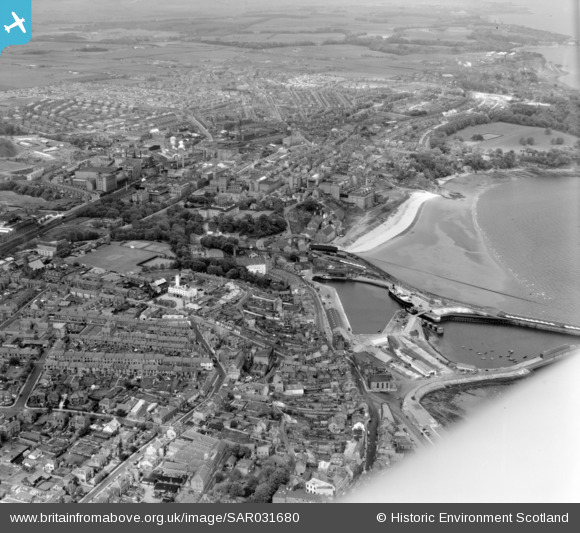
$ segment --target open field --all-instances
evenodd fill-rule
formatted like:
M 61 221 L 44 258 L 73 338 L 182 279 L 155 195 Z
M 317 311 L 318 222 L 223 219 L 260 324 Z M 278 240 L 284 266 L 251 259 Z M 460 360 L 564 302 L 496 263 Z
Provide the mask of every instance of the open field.
M 136 241 L 129 241 L 122 244 L 122 246 L 132 249 L 136 249 L 150 252 L 158 254 L 163 254 L 169 257 L 175 257 L 175 255 L 172 251 L 170 245 L 164 243 L 149 241 Z
M 457 132 L 457 135 L 462 137 L 468 145 L 478 145 L 481 149 L 490 150 L 500 148 L 505 151 L 510 150 L 518 151 L 526 148 L 519 143 L 521 137 L 527 138 L 532 137 L 536 143 L 529 147 L 539 150 L 548 150 L 559 147 L 556 145 L 552 145 L 551 140 L 560 137 L 564 139 L 564 144 L 558 146 L 563 147 L 572 147 L 577 140 L 577 138 L 569 134 L 552 131 L 551 135 L 547 135 L 544 128 L 526 126 L 497 122 L 498 123 L 485 124 L 466 128 Z M 476 142 L 471 141 L 472 136 L 476 134 L 481 134 L 487 140 Z
M 347 77 L 367 77 L 389 79 L 405 74 L 426 70 L 423 60 L 415 62 L 402 56 L 396 56 L 366 49 L 367 48 L 346 44 L 342 45 L 300 46 L 293 48 L 279 48 L 261 51 L 251 51 L 244 57 L 244 61 L 253 58 L 280 68 L 283 64 L 285 72 L 295 72 L 303 74 L 310 69 L 314 72 Z
M 25 47 L 8 47 L 2 53 L 3 75 L 0 81 L 0 91 L 82 81 L 111 80 L 120 76 L 131 78 L 137 76 L 167 78 L 175 75 L 175 67 L 197 68 L 200 63 L 219 64 L 230 62 L 288 72 L 309 70 L 355 76 L 389 79 L 405 73 L 433 68 L 425 64 L 425 57 L 404 57 L 374 52 L 363 46 L 340 45 L 328 46 L 321 45 L 325 40 L 344 41 L 344 31 L 370 36 L 391 35 L 396 28 L 402 28 L 401 34 L 404 38 L 463 42 L 471 30 L 458 15 L 440 7 L 431 9 L 370 6 L 366 9 L 343 6 L 321 10 L 303 1 L 280 9 L 264 3 L 263 8 L 250 10 L 232 2 L 211 8 L 228 13 L 226 17 L 202 15 L 192 6 L 173 1 L 159 5 L 151 0 L 139 0 L 140 9 L 147 5 L 149 15 L 141 17 L 137 14 L 119 13 L 105 23 L 99 22 L 108 11 L 117 9 L 114 2 L 99 3 L 99 9 L 89 8 L 80 11 L 73 1 L 66 2 L 67 22 L 56 22 L 52 13 L 43 7 L 36 16 L 32 41 Z M 235 41 L 243 43 L 287 43 L 288 47 L 260 51 L 226 45 Z M 436 47 L 431 46 L 429 60 L 455 63 L 456 56 L 445 56 L 447 48 L 441 48 L 442 58 L 436 57 Z M 103 51 L 85 52 L 82 48 L 100 41 Z M 208 45 L 193 41 L 203 39 L 220 40 L 225 45 Z M 92 22 L 91 32 L 79 25 L 78 20 L 86 21 L 87 15 Z M 152 19 L 151 12 L 164 11 L 164 17 Z M 316 46 L 304 47 L 297 44 L 306 41 L 316 42 Z
M 169 268 L 173 262 L 173 260 L 171 259 L 167 259 L 159 257 L 150 260 L 142 264 L 141 266 L 152 267 L 165 268 Z
M 30 196 L 24 195 L 20 195 L 12 191 L 0 191 L 0 205 L 5 206 L 15 207 L 22 208 L 29 208 L 42 207 L 47 205 L 47 201 L 42 198 L 37 198 Z
M 113 271 L 119 273 L 139 272 L 140 268 L 139 264 L 152 259 L 158 254 L 138 249 L 133 249 L 117 244 L 110 244 L 90 253 L 74 259 L 85 266 L 101 268 Z
M 286 43 L 290 45 L 305 41 L 313 42 L 318 44 L 327 40 L 344 41 L 344 35 L 340 33 L 288 33 L 280 32 L 278 33 L 264 32 L 259 33 L 241 34 L 233 34 L 226 37 L 225 41 L 256 43 Z
M 268 32 L 283 32 L 294 28 L 308 31 L 312 31 L 337 25 L 343 26 L 349 19 L 343 14 L 329 14 L 323 15 L 310 13 L 306 14 L 303 13 L 302 16 L 294 15 L 285 16 L 281 15 L 264 20 L 259 21 L 251 25 L 249 29 L 253 31 Z
M 295 12 L 286 16 L 279 14 L 251 25 L 249 29 L 258 31 L 281 32 L 286 31 L 290 28 L 302 29 L 312 31 L 332 27 L 338 27 L 345 28 L 352 32 L 364 32 L 384 34 L 391 33 L 394 26 L 409 26 L 416 27 L 429 26 L 433 24 L 433 13 L 422 10 L 405 10 L 405 12 L 398 12 L 388 8 L 376 8 L 381 13 L 365 13 L 366 16 L 361 16 L 361 10 L 348 8 L 329 13 L 321 13 L 313 12 L 304 14 L 304 10 L 299 15 Z
M 472 33 L 472 30 L 464 27 L 452 27 L 448 28 L 414 28 L 401 32 L 401 36 L 407 39 L 424 40 L 460 41 L 465 41 L 468 35 Z
M 0 91 L 33 87 L 40 87 L 57 83 L 106 80 L 114 76 L 171 76 L 175 65 L 190 66 L 198 65 L 200 61 L 221 63 L 237 56 L 241 51 L 233 47 L 218 46 L 187 42 L 172 43 L 162 47 L 147 46 L 137 49 L 130 45 L 106 44 L 107 52 L 85 52 L 73 51 L 83 46 L 80 42 L 44 42 L 33 37 L 27 49 L 20 47 L 9 47 L 2 52 L 3 74 L 0 84 Z M 47 50 L 46 54 L 30 55 L 30 50 Z M 156 63 L 159 61 L 166 61 L 169 63 Z
M 7 173 L 23 171 L 31 166 L 31 165 L 19 162 L 11 161 L 10 160 L 0 159 L 0 172 L 7 172 Z

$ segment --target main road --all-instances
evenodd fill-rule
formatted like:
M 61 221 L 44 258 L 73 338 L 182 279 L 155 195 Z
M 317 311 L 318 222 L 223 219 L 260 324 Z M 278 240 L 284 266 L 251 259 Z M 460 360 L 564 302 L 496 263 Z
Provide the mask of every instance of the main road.
M 42 373 L 45 361 L 47 356 L 48 351 L 38 360 L 34 362 L 34 366 L 26 381 L 24 386 L 21 389 L 15 402 L 10 406 L 4 407 L 0 407 L 0 410 L 5 416 L 10 417 L 15 415 L 26 408 L 28 400 L 38 381 Z

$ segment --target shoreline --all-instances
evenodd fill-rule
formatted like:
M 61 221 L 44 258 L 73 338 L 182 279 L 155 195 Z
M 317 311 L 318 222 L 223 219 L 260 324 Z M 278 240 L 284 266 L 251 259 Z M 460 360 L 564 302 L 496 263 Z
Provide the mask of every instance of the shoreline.
M 488 307 L 501 308 L 506 298 L 522 296 L 521 289 L 513 275 L 498 259 L 476 219 L 477 205 L 480 196 L 495 185 L 501 183 L 493 173 L 461 174 L 449 176 L 447 181 L 453 180 L 452 190 L 462 194 L 459 198 L 438 204 L 438 209 L 421 209 L 416 225 L 416 232 L 407 234 L 402 242 L 394 241 L 371 251 L 367 259 L 383 270 L 422 290 L 448 298 Z
M 425 191 L 417 191 L 412 193 L 408 199 L 400 205 L 387 221 L 375 228 L 365 235 L 359 238 L 353 243 L 346 247 L 345 250 L 352 253 L 359 253 L 368 252 L 382 245 L 403 233 L 411 227 L 417 218 L 423 204 L 430 199 L 439 197 L 441 195 Z
M 348 318 L 348 316 L 344 309 L 340 296 L 335 288 L 327 286 L 327 288 L 332 295 L 333 301 L 342 320 L 348 332 L 352 332 L 352 327 Z
M 580 73 L 577 68 L 574 68 L 574 64 L 577 60 L 577 51 L 578 45 L 572 44 L 558 44 L 554 45 L 532 46 L 524 46 L 520 48 L 523 50 L 541 54 L 547 63 L 546 68 L 552 72 L 552 77 L 558 83 L 569 89 L 576 91 L 580 90 Z M 549 50 L 563 50 L 565 51 L 572 50 L 572 54 L 576 57 L 568 58 L 570 57 L 559 58 L 549 57 L 543 52 Z M 557 62 L 562 60 L 563 58 L 564 62 Z

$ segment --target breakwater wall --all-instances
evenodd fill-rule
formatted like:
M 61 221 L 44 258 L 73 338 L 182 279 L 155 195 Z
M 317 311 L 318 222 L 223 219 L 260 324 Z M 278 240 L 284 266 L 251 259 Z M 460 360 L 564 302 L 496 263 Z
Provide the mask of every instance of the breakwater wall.
M 433 311 L 420 313 L 422 317 L 429 321 L 438 323 L 448 321 L 497 325 L 528 328 L 559 333 L 580 337 L 580 326 L 552 321 L 510 314 L 498 310 L 496 314 L 491 314 L 487 311 L 478 312 L 474 309 L 474 313 L 461 313 L 451 312 L 438 314 Z M 370 284 L 389 290 L 389 295 L 403 307 L 410 308 L 413 304 L 405 299 L 398 296 L 396 292 L 392 290 L 393 286 L 398 284 L 395 278 L 390 281 L 375 279 L 364 276 L 356 276 L 348 280 Z M 330 274 L 326 279 L 344 280 L 344 278 L 335 278 Z M 416 289 L 411 289 L 417 294 L 423 294 L 423 292 Z M 432 299 L 427 294 L 426 299 Z M 473 307 L 464 304 L 465 307 Z

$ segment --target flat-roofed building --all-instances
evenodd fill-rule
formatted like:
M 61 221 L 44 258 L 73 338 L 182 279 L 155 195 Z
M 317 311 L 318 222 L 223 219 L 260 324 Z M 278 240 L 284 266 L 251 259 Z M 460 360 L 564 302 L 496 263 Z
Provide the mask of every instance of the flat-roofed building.
M 374 189 L 370 188 L 365 188 L 349 193 L 347 201 L 362 209 L 367 209 L 373 206 L 375 201 L 375 193 Z
M 262 257 L 252 258 L 242 257 L 244 258 L 238 258 L 236 261 L 238 265 L 243 266 L 249 271 L 254 274 L 266 275 L 268 269 L 266 259 Z
M 40 256 L 51 258 L 55 257 L 59 257 L 67 254 L 69 250 L 69 243 L 66 239 L 62 239 L 57 241 L 40 241 L 37 245 L 37 252 Z
M 372 391 L 392 392 L 397 390 L 392 378 L 389 374 L 374 374 L 369 379 L 369 386 Z
M 98 174 L 96 178 L 96 190 L 104 192 L 111 192 L 117 189 L 117 182 L 116 178 L 115 173 L 108 173 L 106 174 Z

